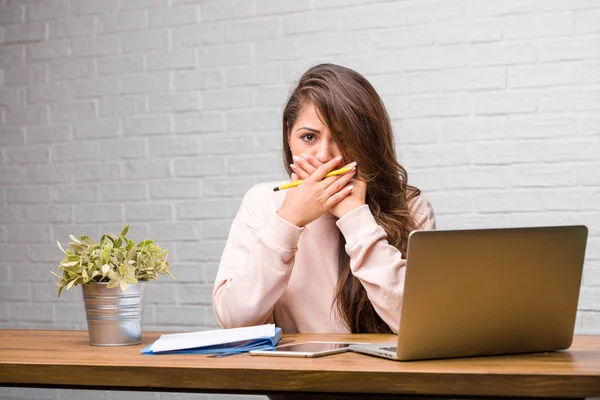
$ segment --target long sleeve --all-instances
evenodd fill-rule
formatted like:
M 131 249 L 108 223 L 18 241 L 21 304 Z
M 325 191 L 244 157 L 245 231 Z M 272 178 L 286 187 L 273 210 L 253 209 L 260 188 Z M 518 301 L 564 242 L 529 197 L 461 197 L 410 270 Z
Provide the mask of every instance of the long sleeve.
M 386 322 L 393 332 L 397 333 L 399 328 L 399 311 L 401 307 L 403 298 L 406 260 L 402 256 L 399 250 L 390 244 L 387 239 L 387 235 L 382 227 L 377 224 L 367 205 L 364 205 L 350 212 L 337 221 L 337 225 L 346 239 L 346 245 L 345 249 L 350 258 L 350 267 L 353 275 L 359 279 L 364 287 L 370 300 L 379 316 Z M 435 219 L 432 207 L 422 195 L 416 198 L 409 204 L 409 208 L 417 223 L 418 229 L 427 230 L 435 229 Z
M 272 321 L 273 308 L 284 292 L 292 271 L 299 238 L 304 228 L 300 228 L 282 219 L 276 212 L 277 207 L 272 196 L 272 189 L 259 184 L 254 187 L 246 194 L 236 217 L 233 222 L 227 242 L 220 263 L 213 292 L 213 306 L 218 321 L 222 327 L 229 328 L 262 324 Z

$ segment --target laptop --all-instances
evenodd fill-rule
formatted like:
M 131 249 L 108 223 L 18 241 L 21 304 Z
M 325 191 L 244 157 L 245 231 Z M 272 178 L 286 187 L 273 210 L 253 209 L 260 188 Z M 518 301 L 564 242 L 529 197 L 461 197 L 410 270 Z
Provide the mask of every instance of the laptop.
M 350 350 L 400 361 L 542 352 L 567 349 L 572 342 L 588 232 L 586 226 L 542 227 L 464 230 L 413 231 L 409 236 L 404 295 L 397 342 L 350 345 Z

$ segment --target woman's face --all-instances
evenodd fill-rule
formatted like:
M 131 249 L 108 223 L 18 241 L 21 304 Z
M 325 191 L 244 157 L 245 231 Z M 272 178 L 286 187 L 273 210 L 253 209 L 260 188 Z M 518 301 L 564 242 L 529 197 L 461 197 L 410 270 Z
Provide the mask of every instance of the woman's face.
M 328 161 L 335 157 L 342 155 L 328 128 L 319 118 L 316 107 L 311 103 L 307 103 L 300 108 L 295 124 L 289 133 L 289 144 L 292 155 L 300 157 L 305 153 L 314 156 L 323 163 Z M 341 161 L 339 165 L 344 165 L 344 160 Z

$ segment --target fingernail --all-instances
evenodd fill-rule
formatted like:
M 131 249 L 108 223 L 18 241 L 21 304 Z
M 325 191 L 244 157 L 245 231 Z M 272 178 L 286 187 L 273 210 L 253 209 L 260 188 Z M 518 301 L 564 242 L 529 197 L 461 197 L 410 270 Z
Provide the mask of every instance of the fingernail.
M 357 164 L 356 162 L 353 162 L 349 164 L 348 167 L 348 168 L 353 169 L 355 168 Z
M 293 160 L 296 161 L 300 161 L 301 159 L 301 158 L 297 156 L 293 156 Z
M 292 173 L 291 178 L 292 180 L 296 180 L 296 174 L 294 173 Z
M 304 153 L 302 153 L 302 157 L 306 159 L 308 159 L 310 156 L 308 154 Z
M 342 159 L 342 157 L 340 156 L 338 156 L 334 158 L 336 159 L 334 160 L 338 161 Z
M 296 166 L 294 164 L 290 164 L 291 169 L 295 171 L 296 170 Z
M 347 187 L 347 190 L 350 191 L 353 189 L 353 185 L 351 185 Z

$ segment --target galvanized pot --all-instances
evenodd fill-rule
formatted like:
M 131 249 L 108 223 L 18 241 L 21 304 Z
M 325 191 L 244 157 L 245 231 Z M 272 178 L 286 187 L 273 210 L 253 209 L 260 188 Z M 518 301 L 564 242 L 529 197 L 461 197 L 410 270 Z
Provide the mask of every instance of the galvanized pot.
M 106 283 L 89 283 L 82 285 L 82 290 L 85 306 L 90 345 L 99 346 L 114 346 L 133 345 L 141 343 L 142 329 L 142 322 L 145 288 L 146 282 L 139 282 L 128 286 L 127 290 L 123 292 L 119 286 L 108 289 Z

